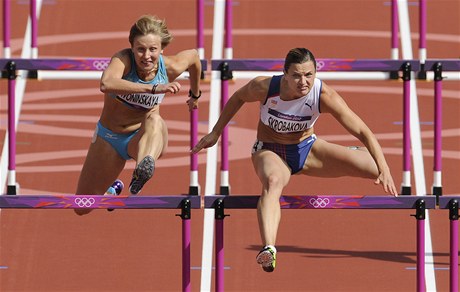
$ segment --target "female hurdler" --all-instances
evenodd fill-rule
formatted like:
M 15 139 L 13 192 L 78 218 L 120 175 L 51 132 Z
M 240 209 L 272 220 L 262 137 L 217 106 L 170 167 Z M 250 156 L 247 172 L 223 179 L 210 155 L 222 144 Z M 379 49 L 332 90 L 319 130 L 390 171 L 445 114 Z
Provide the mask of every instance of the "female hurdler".
M 100 88 L 104 95 L 104 105 L 80 176 L 76 193 L 77 195 L 96 194 L 104 194 L 108 188 L 117 178 L 123 169 L 127 160 L 133 158 L 137 161 L 129 188 L 131 194 L 138 194 L 146 182 L 152 177 L 155 166 L 155 162 L 166 150 L 168 142 L 168 133 L 166 124 L 160 115 L 159 107 L 166 93 L 178 93 L 181 88 L 180 84 L 174 80 L 188 69 L 190 86 L 188 104 L 189 110 L 197 108 L 200 95 L 201 62 L 195 49 L 181 51 L 175 56 L 164 56 L 163 51 L 172 39 L 165 22 L 153 16 L 146 15 L 139 18 L 130 30 L 129 39 L 131 46 L 116 53 L 112 58 L 101 78 Z M 91 209 L 76 209 L 77 214 L 87 214 Z

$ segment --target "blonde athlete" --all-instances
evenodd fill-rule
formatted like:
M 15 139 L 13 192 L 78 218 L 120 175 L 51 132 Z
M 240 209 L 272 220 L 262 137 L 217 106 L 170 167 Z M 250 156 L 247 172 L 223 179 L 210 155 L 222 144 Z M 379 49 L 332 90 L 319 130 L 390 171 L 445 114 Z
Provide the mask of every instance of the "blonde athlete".
M 260 118 L 257 131 L 257 139 L 252 150 L 252 159 L 255 170 L 262 184 L 262 192 L 258 205 L 258 214 L 259 226 L 263 247 L 256 258 L 265 272 L 273 272 L 276 264 L 276 252 L 275 243 L 281 214 L 279 199 L 292 174 L 301 174 L 320 177 L 333 177 L 350 176 L 374 179 L 375 184 L 382 184 L 384 191 L 396 196 L 397 191 L 381 148 L 375 136 L 362 120 L 349 108 L 341 96 L 333 89 L 316 77 L 316 62 L 312 53 L 304 48 L 291 49 L 285 58 L 284 75 L 269 77 L 256 77 L 234 93 L 229 99 L 212 131 L 201 139 L 192 150 L 193 153 L 212 146 L 217 142 L 224 128 L 245 102 L 260 102 Z M 330 113 L 346 129 L 364 144 L 365 148 L 352 148 L 330 143 L 315 136 L 313 126 L 321 113 Z
M 116 53 L 111 59 L 110 63 L 101 78 L 100 88 L 104 95 L 104 105 L 80 176 L 76 193 L 77 195 L 92 194 L 104 194 L 111 183 L 115 181 L 125 165 L 126 161 L 132 158 L 137 162 L 129 188 L 131 194 L 138 194 L 144 185 L 153 175 L 156 160 L 166 151 L 168 142 L 168 132 L 166 124 L 160 115 L 159 106 L 167 93 L 177 94 L 182 86 L 174 80 L 185 71 L 189 70 L 190 80 L 190 86 L 188 103 L 189 111 L 198 107 L 198 99 L 201 95 L 200 86 L 201 63 L 197 51 L 193 49 L 182 51 L 173 56 L 164 56 L 163 51 L 172 39 L 165 22 L 153 16 L 146 15 L 139 18 L 130 30 L 129 39 L 131 46 Z M 77 214 L 87 214 L 91 209 L 77 209 Z

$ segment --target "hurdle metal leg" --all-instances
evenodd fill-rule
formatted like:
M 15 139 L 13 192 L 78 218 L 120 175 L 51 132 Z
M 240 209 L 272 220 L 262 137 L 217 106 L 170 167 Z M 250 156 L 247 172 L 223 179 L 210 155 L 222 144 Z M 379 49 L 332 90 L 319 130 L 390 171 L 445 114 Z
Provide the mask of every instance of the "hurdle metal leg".
M 416 287 L 418 292 L 425 292 L 425 227 L 426 209 L 425 202 L 422 198 L 416 202 L 416 212 L 415 216 L 417 220 L 417 260 L 416 258 L 417 264 L 417 274 L 416 278 L 417 283 Z
M 228 125 L 224 127 L 221 136 L 221 171 L 220 194 L 223 195 L 230 195 L 229 178 L 229 158 L 228 154 L 229 142 Z M 225 62 L 220 66 L 221 78 L 221 108 L 223 109 L 229 98 L 229 80 L 233 79 L 232 73 L 227 62 Z
M 438 196 L 442 196 L 442 78 L 442 62 L 438 62 L 433 66 L 434 76 L 434 130 L 434 154 L 433 179 L 432 194 Z
M 190 292 L 191 290 L 190 272 L 191 268 L 191 263 L 190 256 L 191 252 L 190 248 L 191 240 L 191 225 L 190 221 L 191 217 L 191 202 L 187 199 L 183 199 L 181 206 L 181 214 L 176 216 L 180 216 L 182 220 L 182 290 L 185 292 Z
M 408 61 L 402 65 L 401 69 L 403 73 L 403 176 L 401 190 L 401 195 L 411 195 L 411 170 L 410 137 L 410 91 L 411 69 L 411 65 Z
M 459 291 L 458 280 L 458 233 L 459 205 L 457 199 L 452 199 L 449 203 L 450 232 L 450 291 Z
M 229 215 L 224 215 L 224 202 L 221 198 L 215 202 L 215 224 L 216 232 L 215 236 L 216 248 L 215 252 L 216 260 L 215 258 L 216 263 L 215 284 L 215 291 L 220 292 L 224 292 L 224 218 Z
M 8 172 L 7 195 L 17 195 L 16 184 L 16 160 L 15 162 L 16 154 L 16 122 L 15 105 L 16 71 L 17 67 L 15 61 L 10 61 L 7 65 L 8 91 Z

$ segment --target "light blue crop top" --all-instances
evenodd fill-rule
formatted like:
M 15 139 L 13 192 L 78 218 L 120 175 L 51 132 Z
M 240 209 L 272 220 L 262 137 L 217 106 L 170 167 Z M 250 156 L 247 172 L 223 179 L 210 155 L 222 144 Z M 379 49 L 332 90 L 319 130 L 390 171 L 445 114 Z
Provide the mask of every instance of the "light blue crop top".
M 130 107 L 140 109 L 151 109 L 155 106 L 161 103 L 165 95 L 164 93 L 150 94 L 152 93 L 132 93 L 128 94 L 112 95 L 115 98 L 120 101 L 124 104 Z M 149 81 L 145 81 L 139 78 L 138 74 L 137 76 L 136 65 L 133 54 L 130 50 L 131 65 L 131 69 L 129 73 L 122 77 L 125 81 L 126 80 L 137 83 L 150 84 L 168 84 L 168 78 L 164 60 L 162 55 L 159 56 L 158 65 L 158 70 L 156 75 L 153 80 Z

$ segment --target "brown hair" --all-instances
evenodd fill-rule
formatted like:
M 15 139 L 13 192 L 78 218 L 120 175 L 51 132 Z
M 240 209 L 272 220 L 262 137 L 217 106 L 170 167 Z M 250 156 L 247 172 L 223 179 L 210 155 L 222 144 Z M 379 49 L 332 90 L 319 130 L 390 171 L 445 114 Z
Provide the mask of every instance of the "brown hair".
M 161 36 L 161 44 L 163 49 L 170 43 L 173 37 L 169 32 L 165 20 L 159 20 L 156 16 L 148 15 L 143 15 L 133 24 L 130 30 L 129 41 L 132 47 L 134 40 L 137 36 L 144 36 L 149 34 L 153 34 Z
M 316 61 L 314 56 L 312 52 L 305 48 L 294 48 L 289 51 L 285 59 L 284 68 L 285 72 L 287 72 L 291 64 L 301 64 L 310 61 L 312 61 L 316 71 Z

